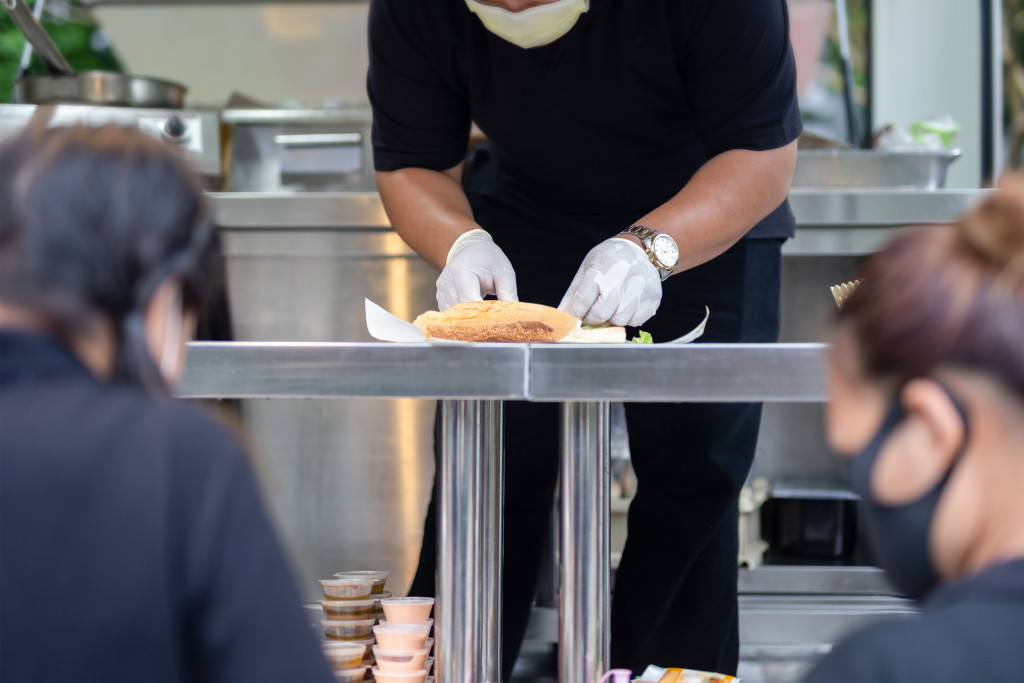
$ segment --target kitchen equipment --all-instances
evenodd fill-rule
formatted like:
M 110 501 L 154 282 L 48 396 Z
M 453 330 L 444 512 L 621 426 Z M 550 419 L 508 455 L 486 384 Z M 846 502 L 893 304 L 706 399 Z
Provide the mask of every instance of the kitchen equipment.
M 799 150 L 792 187 L 841 188 L 878 188 L 912 190 L 941 190 L 945 185 L 948 166 L 961 156 L 960 150 L 915 150 L 899 151 L 877 150 Z
M 825 480 L 793 479 L 779 481 L 774 484 L 769 498 L 761 508 L 761 524 L 762 534 L 774 557 L 837 559 L 851 556 L 854 550 L 857 534 L 857 496 L 848 490 L 842 483 Z
M 376 190 L 375 175 L 372 163 L 372 147 L 370 133 L 372 117 L 368 102 L 333 102 L 299 106 L 226 108 L 222 113 L 222 119 L 231 132 L 231 166 L 229 186 L 230 191 L 259 192 L 292 191 L 339 191 Z
M 171 81 L 95 70 L 91 71 L 75 72 L 23 0 L 0 0 L 3 7 L 43 60 L 51 73 L 47 75 L 25 76 L 14 83 L 14 95 L 18 102 L 31 104 L 72 103 L 165 108 L 182 108 L 186 91 L 185 87 Z
M 79 123 L 92 125 L 113 124 L 135 127 L 178 148 L 192 168 L 202 177 L 209 189 L 217 189 L 221 173 L 220 126 L 217 112 L 213 111 L 63 104 L 57 104 L 50 111 L 47 125 L 58 126 Z M 37 104 L 0 104 L 0 141 L 19 132 L 41 108 Z

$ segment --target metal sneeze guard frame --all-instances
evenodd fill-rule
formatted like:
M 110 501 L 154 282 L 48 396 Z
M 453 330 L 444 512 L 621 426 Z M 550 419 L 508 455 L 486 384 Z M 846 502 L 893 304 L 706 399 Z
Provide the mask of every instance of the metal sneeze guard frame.
M 559 618 L 559 679 L 566 683 L 595 683 L 608 665 L 609 639 L 609 401 L 714 402 L 819 402 L 825 399 L 824 344 L 579 345 L 208 342 L 192 342 L 178 396 L 185 398 L 430 398 L 441 399 L 442 461 L 440 467 L 435 679 L 440 683 L 499 683 L 501 676 L 501 573 L 503 468 L 503 399 L 561 402 L 561 576 Z

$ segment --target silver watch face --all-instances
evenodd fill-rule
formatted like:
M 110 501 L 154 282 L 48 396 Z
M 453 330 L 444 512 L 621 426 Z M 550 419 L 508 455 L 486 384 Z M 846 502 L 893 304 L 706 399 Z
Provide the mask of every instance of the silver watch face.
M 656 259 L 668 269 L 673 269 L 678 264 L 679 256 L 679 250 L 677 244 L 669 235 L 663 233 L 656 235 L 651 244 L 651 249 Z

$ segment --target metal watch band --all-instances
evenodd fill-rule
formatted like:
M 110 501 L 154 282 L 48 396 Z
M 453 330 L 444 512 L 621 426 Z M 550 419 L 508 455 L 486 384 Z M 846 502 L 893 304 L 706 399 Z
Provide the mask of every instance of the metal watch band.
M 671 273 L 673 269 L 669 268 L 664 268 L 656 257 L 653 251 L 652 245 L 654 238 L 663 233 L 652 229 L 642 225 L 635 224 L 621 231 L 620 234 L 631 234 L 640 238 L 649 260 L 659 272 L 662 281 L 666 280 Z

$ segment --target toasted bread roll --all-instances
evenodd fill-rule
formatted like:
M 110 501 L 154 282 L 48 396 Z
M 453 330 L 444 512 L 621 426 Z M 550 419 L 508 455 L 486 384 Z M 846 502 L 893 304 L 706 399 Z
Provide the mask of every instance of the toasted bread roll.
M 460 303 L 443 312 L 429 311 L 417 317 L 412 323 L 428 337 L 477 342 L 557 342 L 580 326 L 580 321 L 573 316 L 548 306 L 519 302 L 488 300 L 490 301 Z

